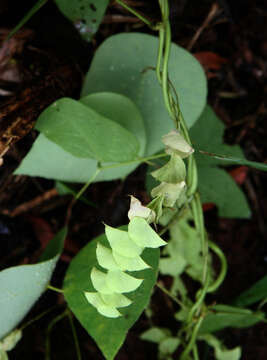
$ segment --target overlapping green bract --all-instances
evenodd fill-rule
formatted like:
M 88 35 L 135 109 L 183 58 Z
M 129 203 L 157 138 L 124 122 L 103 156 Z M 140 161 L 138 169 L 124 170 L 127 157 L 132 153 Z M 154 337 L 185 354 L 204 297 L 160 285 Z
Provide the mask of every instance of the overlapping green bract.
M 101 315 L 111 318 L 116 318 L 122 315 L 116 308 L 127 307 L 133 302 L 122 294 L 134 291 L 142 284 L 143 280 L 134 277 L 126 273 L 126 271 L 138 271 L 146 269 L 150 267 L 140 256 L 145 248 L 157 248 L 166 244 L 149 225 L 145 219 L 137 215 L 131 219 L 128 227 L 128 231 L 121 230 L 105 225 L 105 231 L 110 247 L 108 248 L 99 243 L 97 244 L 96 255 L 99 265 L 108 272 L 103 272 L 95 267 L 91 270 L 91 280 L 94 287 L 97 292 L 84 292 L 85 296 L 89 303 L 96 308 Z

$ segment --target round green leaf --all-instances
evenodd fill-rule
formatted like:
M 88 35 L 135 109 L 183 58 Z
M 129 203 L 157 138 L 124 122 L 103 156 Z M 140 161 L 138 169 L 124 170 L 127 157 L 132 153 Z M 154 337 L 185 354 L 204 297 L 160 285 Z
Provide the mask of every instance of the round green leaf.
M 32 148 L 16 171 L 16 174 L 23 174 L 33 176 L 38 176 L 65 181 L 86 183 L 96 170 L 97 161 L 93 159 L 78 158 L 69 153 L 59 146 L 45 137 L 44 135 L 40 134 L 34 144 Z M 111 119 L 135 135 L 139 141 L 140 147 L 138 155 L 143 156 L 146 144 L 146 138 L 143 120 L 138 109 L 133 102 L 126 97 L 118 94 L 110 93 L 96 93 L 81 99 L 81 102 L 100 114 Z M 131 165 L 125 165 L 116 168 L 105 170 L 100 172 L 95 181 L 111 180 L 124 177 L 135 169 L 139 163 L 135 163 Z
M 152 289 L 156 281 L 159 256 L 159 249 L 146 249 L 142 255 L 144 260 L 151 268 L 133 274 L 134 278 L 144 279 L 141 286 L 135 291 L 126 295 L 133 303 L 129 306 L 120 309 L 121 316 L 115 319 L 104 317 L 97 312 L 96 308 L 89 304 L 84 294 L 85 291 L 91 292 L 95 292 L 90 279 L 91 268 L 97 266 L 96 251 L 96 247 L 98 242 L 105 246 L 109 246 L 105 235 L 102 235 L 87 244 L 72 261 L 67 271 L 64 281 L 64 296 L 69 306 L 75 315 L 84 327 L 96 342 L 107 360 L 113 360 L 125 338 L 130 327 L 134 324 L 148 304 L 151 295 Z
M 150 35 L 139 33 L 125 33 L 112 36 L 105 40 L 97 50 L 86 78 L 82 92 L 82 95 L 87 95 L 94 92 L 103 91 L 110 91 L 125 95 L 132 99 L 140 110 L 144 118 L 148 140 L 146 152 L 147 156 L 153 154 L 162 148 L 161 137 L 169 132 L 174 126 L 172 121 L 169 117 L 164 105 L 161 88 L 158 83 L 154 69 L 157 57 L 158 39 Z M 170 79 L 178 94 L 181 108 L 183 115 L 188 126 L 191 127 L 200 115 L 206 103 L 207 88 L 205 75 L 202 68 L 195 58 L 187 51 L 175 44 L 172 44 L 169 65 L 169 73 Z

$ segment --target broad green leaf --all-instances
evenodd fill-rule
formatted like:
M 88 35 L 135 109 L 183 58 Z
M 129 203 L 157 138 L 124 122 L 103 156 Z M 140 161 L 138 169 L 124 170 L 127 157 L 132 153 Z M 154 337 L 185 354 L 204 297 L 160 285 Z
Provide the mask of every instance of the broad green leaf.
M 25 316 L 33 305 L 45 290 L 54 270 L 55 266 L 63 247 L 63 243 L 67 232 L 66 227 L 59 232 L 49 244 L 45 252 L 41 258 L 42 262 L 32 265 L 22 265 L 9 268 L 0 272 L 0 320 L 0 339 L 12 331 Z
M 61 98 L 44 110 L 39 117 L 35 126 L 37 130 L 44 134 L 47 138 L 63 148 L 66 151 L 77 157 L 86 158 L 92 158 L 102 162 L 116 161 L 117 162 L 129 161 L 134 159 L 138 153 L 139 145 L 135 136 L 117 123 L 101 115 L 89 107 L 79 102 L 69 98 Z
M 255 303 L 263 299 L 267 298 L 267 276 L 265 276 L 262 278 L 254 284 L 248 289 L 241 293 L 232 303 L 236 306 L 247 306 Z
M 214 203 L 218 206 L 219 212 L 219 216 L 229 218 L 249 218 L 251 213 L 249 208 L 248 203 L 244 194 L 241 190 L 236 184 L 232 178 L 226 171 L 219 168 L 213 167 L 200 166 L 198 169 L 199 181 L 199 188 L 201 199 L 203 203 Z
M 151 155 L 163 148 L 160 138 L 175 127 L 167 112 L 164 105 L 161 88 L 158 83 L 154 69 L 156 64 L 158 41 L 157 37 L 140 33 L 124 33 L 112 36 L 105 40 L 97 50 L 86 78 L 82 92 L 82 96 L 99 91 L 110 91 L 125 95 L 134 101 L 140 110 L 144 118 L 148 141 L 146 151 L 146 155 Z M 188 126 L 191 127 L 200 115 L 206 103 L 207 88 L 205 75 L 200 65 L 191 54 L 176 44 L 172 44 L 169 65 L 169 76 L 172 83 L 178 94 L 182 112 L 186 121 Z
M 84 295 L 84 291 L 95 292 L 90 279 L 90 274 L 92 267 L 97 266 L 96 251 L 96 247 L 98 242 L 107 247 L 108 242 L 104 234 L 88 243 L 71 262 L 64 280 L 64 295 L 68 304 L 75 315 L 87 331 L 94 339 L 103 353 L 107 360 L 112 360 L 115 356 L 123 343 L 130 327 L 134 324 L 148 304 L 151 295 L 152 289 L 156 281 L 159 253 L 159 249 L 146 249 L 142 255 L 144 260 L 151 268 L 131 274 L 138 279 L 144 279 L 140 287 L 135 291 L 131 293 L 127 293 L 127 297 L 133 302 L 130 306 L 124 308 L 120 308 L 121 317 L 114 319 L 108 318 L 100 315 L 94 307 L 90 305 Z
M 54 0 L 60 10 L 74 25 L 84 39 L 90 42 L 95 33 L 96 33 L 104 15 L 109 2 L 109 0 Z
M 166 328 L 153 327 L 141 334 L 140 338 L 143 340 L 150 341 L 150 342 L 159 343 L 163 340 L 171 336 L 171 334 L 170 330 Z
M 65 151 L 53 142 L 47 139 L 44 135 L 40 134 L 34 144 L 32 148 L 16 171 L 16 174 L 24 174 L 32 176 L 39 176 L 64 181 L 86 183 L 96 169 L 97 161 L 93 159 L 85 159 L 76 157 Z M 113 120 L 136 136 L 140 145 L 139 156 L 143 156 L 146 143 L 145 131 L 142 117 L 133 102 L 124 96 L 112 93 L 96 93 L 81 99 L 82 102 L 100 114 Z M 139 164 L 138 162 L 131 165 L 123 165 L 120 167 L 101 171 L 94 181 L 110 180 L 124 177 L 136 168 Z
M 226 305 L 216 305 L 211 308 L 212 312 L 208 313 L 201 325 L 199 332 L 199 334 L 206 334 L 210 333 L 229 327 L 243 328 L 252 326 L 259 322 L 263 320 L 265 316 L 263 312 L 254 312 L 250 310 L 242 308 L 234 307 Z

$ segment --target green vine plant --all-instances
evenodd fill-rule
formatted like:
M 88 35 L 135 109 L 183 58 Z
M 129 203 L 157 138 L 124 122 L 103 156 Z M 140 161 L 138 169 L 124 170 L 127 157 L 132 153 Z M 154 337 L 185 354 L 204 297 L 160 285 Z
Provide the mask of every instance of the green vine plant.
M 241 149 L 222 144 L 223 127 L 206 103 L 206 81 L 201 67 L 191 55 L 171 42 L 168 0 L 158 0 L 162 18 L 158 24 L 152 23 L 121 0 L 115 0 L 158 34 L 158 39 L 146 34 L 119 34 L 107 39 L 98 49 L 86 78 L 80 101 L 66 98 L 60 99 L 46 109 L 38 118 L 36 128 L 40 133 L 32 148 L 15 173 L 55 179 L 58 191 L 75 192 L 66 182 L 77 182 L 85 184 L 75 193 L 73 203 L 80 199 L 88 202 L 83 195 L 92 182 L 123 178 L 143 162 L 149 165 L 147 187 L 151 193 L 152 201 L 145 206 L 131 195 L 128 226 L 117 228 L 105 224 L 105 233 L 87 244 L 72 260 L 66 273 L 62 290 L 49 284 L 56 263 L 62 251 L 67 228 L 63 228 L 51 242 L 37 264 L 10 268 L 0 272 L 0 304 L 4 304 L 0 309 L 0 355 L 5 359 L 8 352 L 20 338 L 27 324 L 12 332 L 46 288 L 63 293 L 68 308 L 53 319 L 48 329 L 46 360 L 50 358 L 49 335 L 56 322 L 68 316 L 73 333 L 77 357 L 82 358 L 70 310 L 97 343 L 106 359 L 113 360 L 122 345 L 129 329 L 149 305 L 149 301 L 155 284 L 180 307 L 174 317 L 179 323 L 177 335 L 173 335 L 170 330 L 154 326 L 141 335 L 142 339 L 159 344 L 159 359 L 171 359 L 178 347 L 180 360 L 199 359 L 198 341 L 204 342 L 213 348 L 217 360 L 239 360 L 242 352 L 239 347 L 229 350 L 212 333 L 229 326 L 246 327 L 266 319 L 262 312 L 242 308 L 242 295 L 237 306 L 218 304 L 206 305 L 206 296 L 215 292 L 224 280 L 228 268 L 224 254 L 209 237 L 205 229 L 201 198 L 218 204 L 220 213 L 227 217 L 249 217 L 249 208 L 243 194 L 222 169 L 215 167 L 223 162 L 241 163 L 265 170 L 267 166 L 242 159 Z M 221 191 L 225 189 L 239 199 L 240 207 L 226 206 L 224 193 L 216 199 L 210 189 L 218 181 L 222 182 Z M 198 282 L 199 287 L 194 297 L 189 295 L 181 276 L 184 272 Z M 174 277 L 170 291 L 157 281 L 158 272 Z M 72 19 L 73 14 L 66 1 L 56 0 L 57 5 L 68 18 Z M 98 1 L 92 1 L 96 7 L 99 24 L 108 2 L 104 1 L 98 6 Z M 220 270 L 216 274 L 211 263 L 215 254 L 220 263 Z M 121 45 L 123 40 L 129 46 L 123 54 Z M 183 81 L 188 82 L 193 79 L 188 89 L 183 87 Z M 177 73 L 177 62 L 185 67 Z M 262 301 L 266 293 L 254 297 Z M 139 62 L 134 62 L 136 52 L 140 57 Z M 13 344 L 9 346 L 9 339 L 16 337 Z M 160 247 L 165 257 L 159 259 Z M 218 155 L 216 149 L 224 153 L 232 155 Z M 38 8 L 46 1 L 38 1 Z M 92 13 L 87 19 L 90 24 Z M 34 8 L 30 16 L 38 9 Z M 117 75 L 121 81 L 115 81 Z

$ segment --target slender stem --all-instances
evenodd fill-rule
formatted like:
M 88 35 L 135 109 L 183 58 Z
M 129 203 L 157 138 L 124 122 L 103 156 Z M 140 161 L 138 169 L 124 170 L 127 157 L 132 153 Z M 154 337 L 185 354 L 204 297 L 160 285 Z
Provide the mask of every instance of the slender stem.
M 161 75 L 161 63 L 163 54 L 164 44 L 164 27 L 161 27 L 159 30 L 159 38 L 158 53 L 157 58 L 156 73 L 158 81 L 160 85 L 162 84 Z
M 199 318 L 195 326 L 194 327 L 191 338 L 183 352 L 180 357 L 180 360 L 186 360 L 188 355 L 189 355 L 193 348 L 195 344 L 198 332 L 203 320 L 205 319 L 201 318 L 203 317 Z
M 185 305 L 178 299 L 172 294 L 171 293 L 171 292 L 161 285 L 159 284 L 161 283 L 157 282 L 156 285 L 158 288 L 168 296 L 175 302 L 182 307 L 185 308 Z
M 59 306 L 57 305 L 56 305 L 44 311 L 35 317 L 24 324 L 21 325 L 20 330 L 22 331 L 29 326 L 40 319 L 48 314 L 54 310 Z
M 209 240 L 209 246 L 214 253 L 219 257 L 221 264 L 221 268 L 219 276 L 217 278 L 213 284 L 209 286 L 209 287 L 207 290 L 208 293 L 214 292 L 222 283 L 223 282 L 227 272 L 227 261 L 225 256 L 221 249 L 214 243 L 213 242 Z
M 199 358 L 197 344 L 194 344 L 192 351 L 193 353 L 194 360 L 199 360 Z
M 116 0 L 117 3 L 134 15 L 142 21 L 147 25 L 154 30 L 156 30 L 156 28 L 151 21 L 150 21 L 137 12 L 137 11 L 130 7 L 121 0 Z
M 169 156 L 169 155 L 165 153 L 161 153 L 161 154 L 154 155 L 146 157 L 140 158 L 135 159 L 127 162 L 117 163 L 110 165 L 104 166 L 100 166 L 99 169 L 100 171 L 104 171 L 105 170 L 119 167 L 124 166 L 130 165 L 136 163 L 146 162 L 147 161 L 156 159 Z
M 47 289 L 54 291 L 58 293 L 64 293 L 64 290 L 62 289 L 60 289 L 49 284 L 47 285 Z
M 77 201 L 82 195 L 90 185 L 95 179 L 101 170 L 99 167 L 98 167 L 95 172 L 90 178 L 88 181 L 75 196 L 75 201 Z
M 52 320 L 49 325 L 47 329 L 46 338 L 46 349 L 45 360 L 50 360 L 50 354 L 51 350 L 50 343 L 50 334 L 53 328 L 57 323 L 58 322 L 63 319 L 63 318 L 67 316 L 67 310 L 63 310 L 65 311 L 59 315 Z
M 74 324 L 72 315 L 69 309 L 67 309 L 68 311 L 68 313 L 67 313 L 71 328 L 73 336 L 75 348 L 76 350 L 77 358 L 78 360 L 82 360 L 80 348 L 77 333 Z

